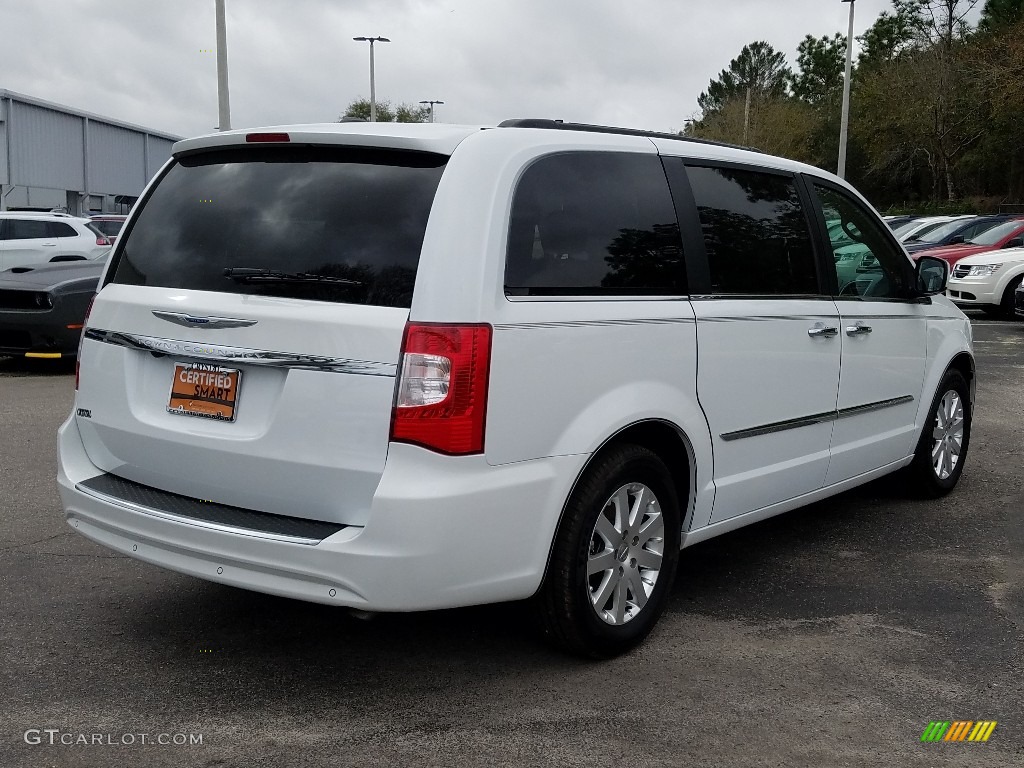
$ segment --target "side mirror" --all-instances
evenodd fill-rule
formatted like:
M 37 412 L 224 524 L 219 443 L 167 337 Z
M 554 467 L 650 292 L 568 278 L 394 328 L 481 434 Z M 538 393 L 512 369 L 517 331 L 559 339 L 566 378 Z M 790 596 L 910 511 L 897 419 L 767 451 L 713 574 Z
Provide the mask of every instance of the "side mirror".
M 1020 247 L 1024 246 L 1024 238 L 1020 237 L 1015 237 L 1006 242 L 1003 248 L 1007 248 Z
M 965 242 L 965 239 L 963 235 L 955 235 L 949 239 L 949 244 L 961 244 Z
M 948 263 L 944 260 L 936 257 L 922 256 L 916 262 L 916 291 L 919 296 L 925 296 L 939 294 L 945 291 L 949 275 L 950 268 Z

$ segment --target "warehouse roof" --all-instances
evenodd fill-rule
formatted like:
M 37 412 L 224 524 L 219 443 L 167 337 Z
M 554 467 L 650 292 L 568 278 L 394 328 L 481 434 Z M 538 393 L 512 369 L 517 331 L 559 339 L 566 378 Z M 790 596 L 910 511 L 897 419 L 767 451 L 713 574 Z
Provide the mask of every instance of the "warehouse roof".
M 47 101 L 16 92 L 0 89 L 0 100 L 10 99 L 20 102 L 85 118 L 95 121 L 147 134 L 172 141 L 180 141 L 183 137 L 151 129 L 59 104 Z

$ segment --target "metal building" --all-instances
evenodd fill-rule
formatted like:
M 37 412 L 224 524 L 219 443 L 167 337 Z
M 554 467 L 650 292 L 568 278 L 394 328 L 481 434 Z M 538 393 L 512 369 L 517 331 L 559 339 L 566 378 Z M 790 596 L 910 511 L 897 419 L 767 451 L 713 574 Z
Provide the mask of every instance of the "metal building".
M 26 209 L 39 210 L 63 209 L 78 216 L 93 213 L 125 213 L 137 199 L 146 183 L 171 155 L 171 146 L 179 137 L 155 131 L 0 89 L 0 210 Z

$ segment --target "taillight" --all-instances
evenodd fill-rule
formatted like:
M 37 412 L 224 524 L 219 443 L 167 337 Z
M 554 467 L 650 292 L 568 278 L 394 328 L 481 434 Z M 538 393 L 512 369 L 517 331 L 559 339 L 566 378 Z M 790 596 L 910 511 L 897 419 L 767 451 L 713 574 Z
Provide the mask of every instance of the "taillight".
M 107 247 L 112 246 L 113 243 L 106 237 L 102 236 L 97 236 L 96 241 L 96 246 L 102 246 Z
M 403 338 L 400 375 L 392 418 L 391 441 L 416 444 L 448 455 L 465 455 L 483 452 L 492 327 L 486 324 L 410 324 L 406 326 Z
M 95 300 L 96 294 L 93 294 L 88 303 L 82 326 L 82 334 L 80 337 L 75 363 L 75 390 L 77 391 L 79 387 L 80 373 L 80 363 L 85 329 L 87 326 L 92 307 Z

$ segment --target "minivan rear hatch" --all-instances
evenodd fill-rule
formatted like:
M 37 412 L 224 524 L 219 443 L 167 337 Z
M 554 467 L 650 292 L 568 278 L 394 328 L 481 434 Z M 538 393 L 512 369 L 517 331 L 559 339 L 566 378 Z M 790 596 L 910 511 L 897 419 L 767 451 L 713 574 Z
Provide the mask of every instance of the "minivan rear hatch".
M 242 508 L 353 525 L 363 525 L 386 459 L 397 366 L 427 219 L 447 158 L 446 154 L 400 149 L 280 144 L 215 147 L 177 157 L 148 192 L 120 237 L 89 320 L 82 352 L 76 419 L 91 461 L 105 472 L 165 491 Z

